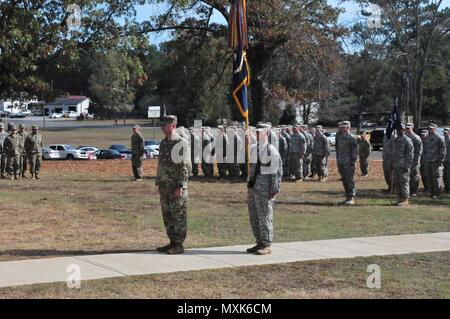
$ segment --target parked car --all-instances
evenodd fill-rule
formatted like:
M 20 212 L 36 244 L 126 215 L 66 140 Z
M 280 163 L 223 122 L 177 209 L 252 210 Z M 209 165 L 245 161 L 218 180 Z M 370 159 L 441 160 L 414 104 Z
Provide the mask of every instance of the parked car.
M 128 149 L 125 145 L 119 144 L 114 144 L 110 146 L 109 149 L 120 151 L 121 150 L 128 150 Z
M 361 124 L 361 127 L 364 128 L 372 128 L 377 127 L 377 123 L 375 123 L 367 121 L 363 121 Z
M 383 128 L 379 128 L 381 129 L 375 129 L 370 132 L 370 142 L 372 146 L 373 150 L 377 151 L 381 149 L 383 146 L 383 139 L 385 135 L 385 129 Z
M 86 119 L 94 119 L 95 115 L 94 117 L 94 114 L 90 113 L 87 113 L 85 116 Z
M 89 159 L 93 160 L 96 159 L 96 153 L 99 149 L 95 147 L 91 146 L 80 146 L 76 149 L 86 152 L 88 155 Z
M 49 118 L 55 119 L 58 118 L 62 118 L 63 116 L 63 114 L 61 113 L 53 113 L 49 115 Z
M 144 157 L 147 159 L 159 158 L 159 150 L 147 148 L 145 148 L 144 151 Z
M 329 141 L 331 146 L 335 146 L 336 144 L 336 133 L 334 132 L 332 133 L 330 133 L 328 137 L 327 135 L 328 142 Z
M 78 160 L 85 160 L 89 159 L 88 154 L 84 151 L 76 149 L 71 145 L 65 144 L 53 144 L 48 146 L 43 149 L 43 157 L 46 159 L 55 159 Z
M 11 118 L 24 118 L 27 116 L 22 112 L 17 112 L 15 113 L 10 113 L 9 116 Z
M 132 156 L 132 151 L 127 149 L 128 150 L 119 150 L 119 152 L 123 157 L 122 159 L 130 160 Z
M 72 111 L 71 110 L 68 114 L 67 112 L 67 117 L 70 118 L 77 118 L 80 114 L 76 112 Z
M 123 159 L 123 157 L 118 151 L 110 149 L 106 150 L 98 150 L 95 154 L 96 158 L 100 160 L 101 159 Z

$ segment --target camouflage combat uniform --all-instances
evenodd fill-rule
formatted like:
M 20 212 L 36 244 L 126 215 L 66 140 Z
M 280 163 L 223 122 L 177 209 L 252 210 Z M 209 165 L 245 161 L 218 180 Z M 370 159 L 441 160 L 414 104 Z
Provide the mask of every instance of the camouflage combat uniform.
M 370 142 L 366 139 L 361 137 L 358 143 L 359 145 L 359 155 L 360 169 L 363 176 L 369 175 L 368 174 L 369 166 L 370 162 L 371 146 Z
M 305 135 L 306 144 L 306 148 L 305 155 L 303 159 L 303 173 L 302 173 L 305 179 L 306 178 L 310 176 L 311 170 L 312 155 L 313 145 L 314 142 L 313 137 L 309 132 L 305 131 L 303 131 L 304 137 Z
M 229 134 L 229 141 L 233 140 L 233 157 L 228 155 L 227 160 L 227 167 L 229 174 L 230 177 L 234 178 L 239 177 L 240 173 L 240 167 L 238 161 L 238 155 L 241 150 L 243 146 L 243 142 L 241 138 L 238 134 L 233 128 L 228 134 Z
M 142 159 L 144 155 L 144 139 L 143 135 L 139 132 L 135 132 L 134 134 L 133 132 L 131 139 L 132 157 L 131 162 L 132 160 L 132 166 L 133 174 L 135 179 L 138 180 L 142 179 Z
M 187 228 L 188 179 L 191 173 L 191 165 L 190 146 L 187 140 L 175 133 L 170 140 L 165 138 L 161 141 L 156 180 L 156 184 L 159 188 L 161 208 L 166 231 L 171 243 L 181 244 L 185 241 Z M 173 147 L 180 151 L 181 161 L 178 163 L 171 157 Z M 182 194 L 179 198 L 175 196 L 175 190 L 182 187 Z
M 355 164 L 358 158 L 358 142 L 356 137 L 352 133 L 344 134 L 340 133 L 336 140 L 336 153 L 338 170 L 341 176 L 347 200 L 354 198 L 356 194 L 354 177 L 355 171 Z
M 278 144 L 279 152 L 283 165 L 283 173 L 284 171 L 285 163 L 288 159 L 289 153 L 288 155 L 289 148 L 287 140 L 283 135 L 281 132 L 278 137 Z
M 447 193 L 450 192 L 450 138 L 446 136 L 445 139 L 446 150 L 446 154 L 444 160 L 444 172 L 443 177 L 445 190 Z
M 420 159 L 420 170 L 421 180 L 424 187 L 424 192 L 428 191 L 428 187 L 427 180 L 425 173 L 425 155 L 423 151 L 423 147 L 425 143 L 427 136 L 420 135 L 422 136 L 420 136 L 422 143 L 422 155 Z
M 287 145 L 287 150 L 285 155 L 283 159 L 282 157 L 283 165 L 283 176 L 285 177 L 289 177 L 290 173 L 289 164 L 289 156 L 291 141 L 291 134 L 290 134 L 286 131 L 284 131 L 282 135 L 286 139 Z
M 38 133 L 32 133 L 28 134 L 24 145 L 27 157 L 29 162 L 31 178 L 39 178 L 39 173 L 41 164 L 43 144 L 42 135 Z
M 217 142 L 220 138 L 222 142 L 221 148 L 217 143 L 215 148 L 216 152 L 215 156 L 216 155 L 218 171 L 220 178 L 222 178 L 226 176 L 227 168 L 227 156 L 228 138 L 226 134 L 222 131 L 221 130 L 217 136 Z
M 425 173 L 429 190 L 431 196 L 438 196 L 440 193 L 441 184 L 440 182 L 442 165 L 445 157 L 446 151 L 445 146 L 445 142 L 443 138 L 435 134 L 430 134 L 427 138 L 424 145 L 425 167 Z
M 0 134 L 0 169 L 1 177 L 4 178 L 6 166 L 6 161 L 7 157 L 3 150 L 3 145 L 4 141 L 8 135 L 8 133 L 3 130 L 4 126 L 3 127 L 3 123 L 1 123 Z
M 250 169 L 250 181 L 248 187 L 248 207 L 250 223 L 257 245 L 264 247 L 271 246 L 273 239 L 273 209 L 275 198 L 269 198 L 269 194 L 278 194 L 280 191 L 280 187 L 282 176 L 282 163 L 280 155 L 274 146 L 266 143 L 260 151 L 256 144 L 252 146 L 252 152 L 266 152 L 274 163 L 275 170 L 270 172 L 264 172 L 264 167 L 270 166 L 270 163 L 262 163 L 258 160 L 254 165 L 252 162 Z
M 26 131 L 24 130 L 21 132 L 17 132 L 17 135 L 20 141 L 20 147 L 19 166 L 20 177 L 25 177 L 25 174 L 27 166 L 27 157 L 24 146 L 26 138 L 28 135 Z
M 409 186 L 410 178 L 410 171 L 414 158 L 414 150 L 413 143 L 410 138 L 405 135 L 397 137 L 393 139 L 393 158 L 396 158 L 392 163 L 393 170 L 394 176 L 394 185 L 397 190 L 400 201 L 408 199 L 410 196 L 410 190 Z
M 410 194 L 412 195 L 417 194 L 419 187 L 419 176 L 420 172 L 421 160 L 423 150 L 423 146 L 421 138 L 417 134 L 413 133 L 412 134 L 406 133 L 406 134 L 411 140 L 413 144 L 414 150 L 414 156 L 413 161 L 411 165 L 410 172 L 410 179 L 409 183 L 410 187 Z
M 382 152 L 383 170 L 384 178 L 389 190 L 391 189 L 393 176 L 392 173 L 393 173 L 392 168 L 393 151 L 392 142 L 394 137 L 392 135 L 390 140 L 387 136 L 383 136 L 383 148 Z
M 192 174 L 193 176 L 197 177 L 199 173 L 199 164 L 201 160 L 202 152 L 202 148 L 200 138 L 197 132 L 193 130 L 191 130 L 190 135 L 191 156 Z
M 201 165 L 202 171 L 204 176 L 207 177 L 213 177 L 214 173 L 214 150 L 213 146 L 214 138 L 205 130 L 203 133 L 202 142 L 203 148 L 202 146 L 203 155 Z
M 312 156 L 312 161 L 314 165 L 316 172 L 320 180 L 328 176 L 328 166 L 327 168 L 328 161 L 328 157 L 331 151 L 330 142 L 324 134 L 316 132 L 314 139 L 313 149 Z
M 6 172 L 10 177 L 19 178 L 19 173 L 20 173 L 19 169 L 20 147 L 20 140 L 17 134 L 13 135 L 11 134 L 6 137 L 3 146 L 3 151 L 6 156 Z
M 291 141 L 289 151 L 289 176 L 294 175 L 296 180 L 300 180 L 303 179 L 303 158 L 305 154 L 306 150 L 306 141 L 305 137 L 302 133 L 298 132 L 294 132 L 291 136 Z

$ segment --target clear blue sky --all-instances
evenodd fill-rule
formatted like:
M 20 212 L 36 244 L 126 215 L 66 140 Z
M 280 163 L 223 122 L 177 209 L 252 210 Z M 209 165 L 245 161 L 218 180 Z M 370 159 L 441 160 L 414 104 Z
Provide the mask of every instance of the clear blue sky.
M 354 1 L 346 1 L 342 4 L 340 0 L 328 0 L 330 4 L 336 7 L 340 7 L 345 9 L 345 12 L 341 14 L 339 21 L 342 25 L 348 26 L 362 19 L 362 17 L 359 12 L 361 10 L 358 3 Z M 149 17 L 158 15 L 164 13 L 167 7 L 163 5 L 157 5 L 154 4 L 150 5 L 146 5 L 137 7 L 137 21 L 143 21 L 148 20 Z M 152 43 L 157 45 L 160 43 L 165 41 L 170 38 L 170 32 L 165 32 L 158 34 L 154 33 L 150 34 L 150 38 Z M 226 22 L 220 13 L 216 12 L 215 13 L 212 19 L 213 22 L 218 23 L 225 24 Z M 443 7 L 450 7 L 450 0 L 443 0 Z M 258 1 L 256 0 L 250 0 L 253 1 Z

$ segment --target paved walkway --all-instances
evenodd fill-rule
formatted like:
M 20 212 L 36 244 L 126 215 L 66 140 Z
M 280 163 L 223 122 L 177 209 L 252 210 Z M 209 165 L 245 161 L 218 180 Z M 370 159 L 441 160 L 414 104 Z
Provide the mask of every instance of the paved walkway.
M 450 251 L 450 232 L 438 233 L 374 237 L 370 237 L 283 243 L 273 245 L 273 254 L 269 256 L 258 256 L 245 253 L 245 249 L 250 246 L 236 246 L 193 249 L 187 250 L 185 254 L 172 256 L 154 252 L 110 254 L 86 256 L 67 257 L 1 262 L 0 267 L 0 287 L 67 281 L 69 275 L 68 268 L 72 264 L 79 265 L 81 272 L 81 280 L 86 280 L 127 276 L 222 268 L 242 266 L 272 264 L 338 258 L 345 258 L 377 256 L 446 251 Z

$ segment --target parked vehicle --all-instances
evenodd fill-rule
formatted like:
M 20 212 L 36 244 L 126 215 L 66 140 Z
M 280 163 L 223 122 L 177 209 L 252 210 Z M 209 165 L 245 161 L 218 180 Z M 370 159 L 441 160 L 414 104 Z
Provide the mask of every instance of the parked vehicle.
M 87 152 L 89 159 L 94 160 L 96 159 L 96 153 L 99 149 L 95 147 L 91 146 L 79 146 L 77 149 L 81 151 Z
M 62 118 L 63 116 L 63 114 L 61 113 L 53 113 L 49 115 L 49 118 L 55 119 L 58 118 Z
M 329 141 L 331 146 L 335 146 L 336 144 L 336 133 L 334 132 L 332 133 L 330 133 L 328 137 L 327 135 L 328 142 Z
M 71 110 L 68 114 L 67 112 L 67 117 L 70 118 L 77 118 L 80 114 L 76 112 L 72 111 Z
M 121 159 L 131 160 L 132 156 L 132 154 L 131 150 L 120 150 L 119 153 L 124 157 Z
M 375 129 L 370 132 L 370 142 L 372 146 L 373 150 L 377 151 L 380 150 L 383 146 L 383 140 L 385 133 L 385 129 L 383 128 L 379 128 L 381 129 Z
M 144 157 L 147 159 L 159 158 L 159 150 L 146 148 L 144 150 Z
M 43 157 L 46 159 L 55 159 L 78 160 L 85 160 L 89 159 L 88 154 L 84 151 L 76 149 L 71 145 L 65 144 L 54 144 L 48 146 L 43 149 Z
M 24 118 L 27 116 L 22 112 L 18 112 L 16 113 L 10 113 L 9 116 L 11 118 Z
M 128 149 L 125 145 L 119 144 L 114 144 L 110 146 L 109 149 L 120 151 L 121 150 L 128 150 Z
M 118 151 L 110 149 L 106 150 L 98 150 L 95 154 L 96 158 L 100 160 L 101 159 L 123 159 L 123 157 Z

